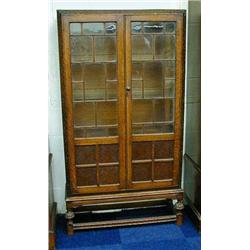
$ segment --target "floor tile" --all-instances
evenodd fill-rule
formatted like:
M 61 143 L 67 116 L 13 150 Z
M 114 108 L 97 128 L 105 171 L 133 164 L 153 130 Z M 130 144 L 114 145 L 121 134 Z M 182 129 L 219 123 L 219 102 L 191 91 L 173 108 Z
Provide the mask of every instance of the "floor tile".
M 66 232 L 66 224 L 65 219 L 61 217 L 57 222 L 56 241 L 56 250 L 128 250 L 132 249 L 141 250 L 155 250 L 157 247 L 157 250 L 200 250 L 200 243 L 201 245 L 200 235 L 188 217 L 186 215 L 183 226 L 178 226 L 174 223 L 169 223 L 120 228 L 77 231 L 72 236 L 68 236 Z
M 126 250 L 156 250 L 154 249 L 161 250 L 193 250 L 188 243 L 185 238 L 181 239 L 177 239 L 161 241 L 152 241 L 136 242 L 124 244 L 122 246 L 123 248 L 121 249 Z
M 194 237 L 199 235 L 199 233 L 195 226 L 192 223 L 190 219 L 186 216 L 185 217 L 183 225 L 180 226 L 180 229 L 183 233 L 185 237 Z
M 191 249 L 196 250 L 200 250 L 201 248 L 201 238 L 199 237 L 188 237 L 190 238 L 186 238 L 186 239 L 189 244 L 191 248 Z
M 121 227 L 120 232 L 121 242 L 123 243 L 138 242 L 156 240 L 163 240 L 179 238 L 184 238 L 184 236 L 182 232 L 179 227 L 178 227 L 174 224 L 167 224 L 148 225 L 132 227 L 122 228 Z
M 114 245 L 101 245 L 97 246 L 89 247 L 84 248 L 84 250 L 122 250 L 122 245 L 120 244 L 116 244 Z
M 68 236 L 65 231 L 62 230 L 57 232 L 57 248 L 59 249 L 64 248 L 68 248 L 70 249 L 76 247 L 87 247 L 101 245 L 109 245 L 120 244 L 121 242 L 118 228 L 115 230 L 107 229 L 105 230 L 96 230 L 80 231 L 76 231 L 73 236 Z

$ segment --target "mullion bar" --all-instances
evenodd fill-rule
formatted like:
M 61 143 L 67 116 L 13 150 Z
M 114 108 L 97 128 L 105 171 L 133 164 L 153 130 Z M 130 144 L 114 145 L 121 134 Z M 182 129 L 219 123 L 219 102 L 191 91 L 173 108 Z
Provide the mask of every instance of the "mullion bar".
M 83 23 L 80 23 L 81 29 L 81 35 L 83 35 Z
M 95 42 L 95 36 L 92 35 L 91 38 L 92 36 L 92 56 L 93 62 L 94 64 L 96 60 L 95 59 L 95 44 L 96 40 Z
M 151 172 L 151 179 L 153 183 L 154 181 L 154 154 L 155 146 L 153 141 L 152 144 L 152 157 Z
M 145 67 L 144 63 L 142 63 L 142 97 L 144 100 L 144 71 Z
M 94 102 L 94 105 L 95 109 L 94 107 L 95 111 L 95 128 L 97 128 L 97 102 Z
M 153 117 L 152 122 L 153 126 L 155 123 L 155 99 L 152 99 L 152 103 L 153 109 L 152 114 L 153 112 L 153 116 L 152 119 Z
M 132 124 L 137 125 L 143 125 L 143 124 L 147 125 L 160 124 L 164 125 L 167 124 L 165 125 L 171 124 L 175 121 L 173 120 L 171 121 L 159 121 L 155 122 L 157 121 L 153 122 L 137 122 Z
M 155 59 L 155 37 L 156 37 L 153 33 L 152 38 L 153 36 L 152 43 L 152 48 L 153 62 Z
M 76 100 L 72 102 L 75 103 L 80 103 L 84 102 L 85 103 L 100 102 L 117 102 L 117 99 L 110 99 L 106 100 L 102 99 L 92 99 L 94 100 L 90 99 L 86 99 L 88 100 L 80 101 L 82 100 Z M 169 99 L 171 99 L 170 97 Z M 173 97 L 172 99 L 174 99 Z
M 96 147 L 96 172 L 97 186 L 99 187 L 100 186 L 100 182 L 99 169 L 99 144 L 97 144 Z
M 165 90 L 166 80 L 165 76 L 166 70 L 166 64 L 164 63 L 161 64 L 164 65 L 162 74 L 163 88 L 163 95 L 162 95 L 164 99 L 166 96 Z
M 104 68 L 105 80 L 104 78 L 105 82 L 105 101 L 107 101 L 107 63 L 105 63 Z
M 83 76 L 82 74 L 83 83 L 82 81 L 83 87 L 83 101 L 85 101 L 85 91 L 86 93 L 85 87 L 86 89 L 85 82 L 84 74 L 85 72 L 85 66 L 83 63 L 82 68 L 82 72 Z
M 119 125 L 117 124 L 113 124 L 111 125 L 107 125 L 93 126 L 92 125 L 86 126 L 82 125 L 84 126 L 74 126 L 74 128 L 115 128 Z

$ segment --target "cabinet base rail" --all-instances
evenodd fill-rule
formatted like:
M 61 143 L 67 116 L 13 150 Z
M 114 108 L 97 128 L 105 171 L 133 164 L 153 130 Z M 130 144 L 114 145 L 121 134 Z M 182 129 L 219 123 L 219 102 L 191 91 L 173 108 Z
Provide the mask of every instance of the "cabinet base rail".
M 167 216 L 162 216 L 154 217 L 126 219 L 117 220 L 105 221 L 98 222 L 80 223 L 73 223 L 73 228 L 74 230 L 78 230 L 104 228 L 118 227 L 127 226 L 137 225 L 150 224 L 159 223 L 172 222 L 176 221 L 176 215 L 165 215 Z
M 161 223 L 172 222 L 176 222 L 177 226 L 183 224 L 183 215 L 182 210 L 184 209 L 183 200 L 183 190 L 163 190 L 161 191 L 152 191 L 120 194 L 92 196 L 72 197 L 67 199 L 67 212 L 65 216 L 67 220 L 67 229 L 68 235 L 73 235 L 75 230 L 82 230 L 103 228 L 120 227 L 137 225 Z M 151 199 L 145 200 L 146 196 Z

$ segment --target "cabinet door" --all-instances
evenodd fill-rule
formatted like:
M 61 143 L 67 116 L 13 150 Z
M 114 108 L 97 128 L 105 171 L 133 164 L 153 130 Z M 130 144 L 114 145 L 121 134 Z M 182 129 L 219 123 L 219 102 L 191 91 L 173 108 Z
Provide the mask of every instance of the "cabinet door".
M 59 30 L 61 49 L 62 79 L 62 86 L 64 107 L 65 129 L 65 137 L 68 161 L 68 173 L 71 192 L 76 193 L 85 193 L 117 191 L 124 187 L 125 183 L 125 136 L 125 96 L 123 50 L 123 18 L 117 15 L 79 14 L 66 14 L 60 19 Z
M 148 15 L 126 16 L 126 67 L 127 101 L 127 162 L 128 166 L 127 171 L 127 180 L 129 188 L 135 189 L 139 189 L 171 187 L 179 185 L 181 158 L 182 122 L 182 103 L 184 68 L 184 37 L 183 14 L 160 14 L 156 15 Z

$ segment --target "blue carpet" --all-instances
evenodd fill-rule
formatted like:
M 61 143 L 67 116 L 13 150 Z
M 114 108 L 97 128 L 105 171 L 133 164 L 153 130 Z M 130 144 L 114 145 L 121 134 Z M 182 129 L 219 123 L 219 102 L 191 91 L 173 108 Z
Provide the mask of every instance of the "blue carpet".
M 83 231 L 76 231 L 73 236 L 68 236 L 66 232 L 65 221 L 62 217 L 59 218 L 57 223 L 56 242 L 56 249 L 59 250 L 149 250 L 157 248 L 157 250 L 201 250 L 201 240 L 200 235 L 186 214 L 183 226 L 178 226 L 173 223 L 169 223 L 149 225 L 107 229 L 103 229 Z

